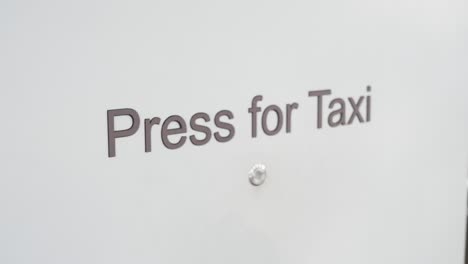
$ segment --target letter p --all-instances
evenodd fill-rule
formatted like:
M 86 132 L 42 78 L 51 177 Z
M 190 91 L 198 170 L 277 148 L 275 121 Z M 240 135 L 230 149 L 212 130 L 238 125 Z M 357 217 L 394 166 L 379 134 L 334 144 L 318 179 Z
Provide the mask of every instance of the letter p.
M 108 131 L 108 157 L 115 157 L 116 155 L 115 146 L 116 138 L 127 137 L 132 135 L 136 133 L 139 128 L 140 122 L 140 118 L 138 113 L 133 109 L 116 109 L 107 111 Z M 124 115 L 132 117 L 132 124 L 130 128 L 122 130 L 115 131 L 115 127 L 114 125 L 116 116 L 126 116 Z

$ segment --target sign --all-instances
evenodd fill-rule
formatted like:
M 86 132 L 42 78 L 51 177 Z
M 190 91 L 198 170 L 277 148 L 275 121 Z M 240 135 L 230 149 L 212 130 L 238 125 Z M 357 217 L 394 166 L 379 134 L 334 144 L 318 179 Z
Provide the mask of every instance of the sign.
M 285 105 L 285 114 L 280 107 L 276 105 L 267 106 L 264 111 L 257 105 L 264 98 L 260 94 L 252 99 L 251 107 L 247 110 L 251 115 L 251 132 L 252 138 L 257 137 L 258 125 L 257 119 L 260 119 L 257 115 L 261 114 L 261 128 L 265 135 L 273 136 L 279 133 L 284 125 L 286 133 L 291 133 L 292 127 L 292 112 L 300 107 L 296 102 Z M 327 108 L 331 110 L 327 115 L 328 125 L 331 127 L 350 125 L 356 120 L 361 123 L 371 121 L 371 95 L 361 96 L 356 100 L 351 97 L 345 99 L 337 97 L 330 101 Z M 127 137 L 134 135 L 139 130 L 141 117 L 135 109 L 118 109 L 108 110 L 107 115 L 109 157 L 116 157 L 116 138 Z M 199 112 L 193 115 L 190 119 L 190 128 L 195 132 L 199 132 L 204 134 L 203 138 L 199 139 L 194 135 L 188 136 L 193 145 L 199 146 L 207 144 L 213 135 L 216 140 L 221 143 L 230 141 L 235 136 L 235 125 L 221 121 L 222 118 L 230 120 L 234 118 L 233 112 L 226 110 L 222 110 L 217 112 L 214 118 L 214 123 L 218 129 L 222 129 L 227 130 L 227 135 L 223 137 L 219 131 L 213 134 L 210 128 L 205 125 L 198 124 L 196 120 L 202 120 L 206 123 L 212 120 L 207 113 Z M 164 146 L 168 149 L 176 149 L 181 147 L 187 142 L 187 136 L 183 135 L 174 143 L 169 140 L 170 135 L 187 134 L 187 123 L 184 118 L 178 115 L 173 115 L 164 120 L 161 129 L 161 139 Z M 318 90 L 308 92 L 309 97 L 316 97 L 317 101 L 316 117 L 318 130 L 323 127 L 324 111 L 323 103 L 324 97 L 332 94 L 331 90 Z M 152 132 L 153 126 L 161 124 L 161 117 L 144 118 L 145 152 L 151 152 L 152 148 Z M 131 118 L 132 122 L 129 128 L 122 130 L 115 130 L 115 118 L 120 116 L 127 116 Z M 276 118 L 272 125 L 268 125 L 268 117 L 273 113 Z M 365 104 L 365 113 L 361 113 L 361 105 Z M 169 128 L 172 123 L 176 124 L 177 128 Z M 371 87 L 367 86 L 367 91 L 371 92 Z

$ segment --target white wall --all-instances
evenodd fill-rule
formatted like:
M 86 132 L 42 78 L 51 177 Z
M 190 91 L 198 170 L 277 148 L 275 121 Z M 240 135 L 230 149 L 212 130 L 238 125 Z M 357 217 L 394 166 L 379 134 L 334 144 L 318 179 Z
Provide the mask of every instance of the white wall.
M 0 263 L 204 263 L 268 263 L 445 264 L 462 263 L 464 246 L 468 136 L 468 44 L 467 2 L 463 0 L 329 1 L 87 1 L 2 1 L 0 5 L 0 159 Z M 200 147 L 189 145 L 174 151 L 163 148 L 155 129 L 152 153 L 145 153 L 143 128 L 134 136 L 117 141 L 117 158 L 107 158 L 107 109 L 135 108 L 143 118 L 179 114 L 186 118 L 199 111 L 214 115 L 218 110 L 229 109 L 235 114 L 236 137 L 225 144 L 212 142 Z M 334 95 L 342 97 L 363 95 L 367 85 L 372 85 L 373 114 L 371 123 L 317 130 L 315 126 L 315 100 L 306 97 L 309 90 L 332 89 Z M 294 116 L 292 133 L 250 138 L 250 100 L 259 93 L 265 97 L 260 106 L 298 102 L 300 107 Z M 265 184 L 256 188 L 248 184 L 247 172 L 256 161 L 266 163 L 269 175 Z M 118 125 L 125 128 L 125 119 Z

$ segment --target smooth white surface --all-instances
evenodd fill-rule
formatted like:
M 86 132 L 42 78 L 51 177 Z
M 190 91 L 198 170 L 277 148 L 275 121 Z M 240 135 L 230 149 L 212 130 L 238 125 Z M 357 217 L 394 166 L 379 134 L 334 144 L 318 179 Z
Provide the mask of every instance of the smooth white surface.
M 2 113 L 0 147 L 0 263 L 268 263 L 445 264 L 462 263 L 465 223 L 468 134 L 468 55 L 467 1 L 405 1 L 15 1 L 3 0 L 0 4 L 0 109 Z M 176 151 L 165 150 L 155 134 L 152 153 L 144 153 L 143 128 L 132 138 L 117 141 L 117 158 L 107 158 L 106 110 L 126 107 L 135 108 L 142 117 L 178 115 L 188 118 L 199 110 L 215 115 L 218 110 L 229 109 L 235 114 L 236 136 L 228 144 L 211 143 L 202 147 L 188 145 Z M 363 95 L 367 84 L 373 85 L 373 121 L 368 124 L 316 131 L 314 100 L 307 97 L 307 91 L 329 88 L 338 96 Z M 259 94 L 265 96 L 260 106 L 297 102 L 301 105 L 294 117 L 292 133 L 250 139 L 250 117 L 247 111 L 252 97 Z M 268 179 L 260 188 L 249 185 L 247 172 L 257 161 L 268 165 Z

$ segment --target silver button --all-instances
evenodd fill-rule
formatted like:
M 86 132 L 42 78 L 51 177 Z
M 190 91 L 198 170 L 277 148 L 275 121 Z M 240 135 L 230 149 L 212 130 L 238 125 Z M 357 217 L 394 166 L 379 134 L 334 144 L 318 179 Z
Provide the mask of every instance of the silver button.
M 255 186 L 258 186 L 263 184 L 265 180 L 267 175 L 266 170 L 266 166 L 263 164 L 255 164 L 249 172 L 248 174 L 250 183 Z

